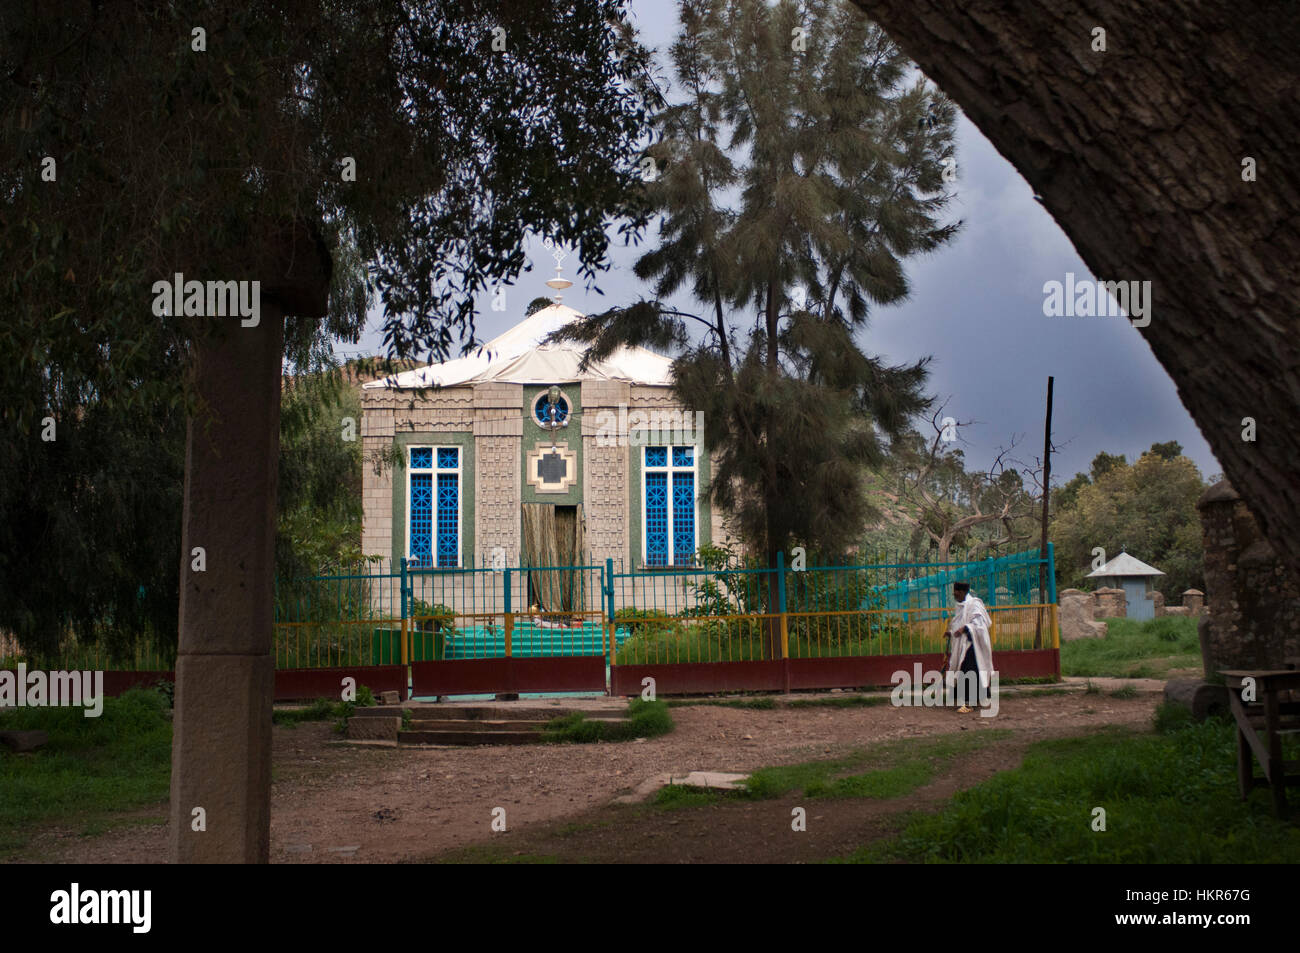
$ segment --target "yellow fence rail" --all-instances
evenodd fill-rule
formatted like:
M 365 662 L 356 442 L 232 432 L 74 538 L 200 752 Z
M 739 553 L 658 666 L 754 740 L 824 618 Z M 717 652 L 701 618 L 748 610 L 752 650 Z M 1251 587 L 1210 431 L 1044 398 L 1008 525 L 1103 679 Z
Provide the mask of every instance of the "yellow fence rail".
M 644 615 L 611 623 L 607 644 L 618 645 L 611 658 L 612 664 L 667 664 L 683 662 L 749 661 L 775 657 L 818 658 L 945 653 L 948 615 L 938 610 L 913 609 L 768 613 L 728 615 Z M 991 607 L 993 649 L 997 651 L 1033 649 L 1041 614 L 1041 649 L 1060 648 L 1055 604 Z

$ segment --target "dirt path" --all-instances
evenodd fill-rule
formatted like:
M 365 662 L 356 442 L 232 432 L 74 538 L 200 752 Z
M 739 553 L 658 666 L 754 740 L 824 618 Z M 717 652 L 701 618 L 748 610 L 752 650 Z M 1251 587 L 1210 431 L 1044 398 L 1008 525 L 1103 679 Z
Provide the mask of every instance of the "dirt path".
M 1009 729 L 1015 734 L 949 766 L 929 785 L 908 796 L 909 806 L 931 805 L 1018 763 L 1026 746 L 1045 737 L 1082 733 L 1111 723 L 1147 728 L 1160 695 L 1146 692 L 1132 699 L 1074 693 L 1033 696 L 1004 695 L 997 718 L 961 715 L 949 709 L 876 707 L 755 710 L 698 706 L 673 708 L 676 731 L 660 738 L 622 744 L 410 749 L 362 748 L 339 745 L 325 722 L 275 728 L 271 834 L 273 862 L 395 862 L 420 860 L 501 837 L 519 838 L 518 851 L 534 850 L 556 839 L 557 822 L 589 821 L 614 798 L 654 775 L 702 770 L 748 772 L 758 768 L 835 757 L 877 742 L 970 730 Z M 625 843 L 603 831 L 564 851 L 597 859 L 783 861 L 824 858 L 860 846 L 899 809 L 884 802 L 845 800 L 808 803 L 808 832 L 792 847 L 789 799 L 728 805 L 707 823 L 688 824 L 682 812 L 659 812 L 654 822 L 641 827 L 646 844 Z M 165 803 L 152 811 L 132 816 L 133 826 L 86 839 L 66 830 L 47 830 L 35 838 L 24 860 L 91 863 L 163 862 L 166 854 Z M 507 834 L 491 832 L 492 810 L 506 809 Z M 620 806 L 599 817 L 631 816 L 644 808 Z

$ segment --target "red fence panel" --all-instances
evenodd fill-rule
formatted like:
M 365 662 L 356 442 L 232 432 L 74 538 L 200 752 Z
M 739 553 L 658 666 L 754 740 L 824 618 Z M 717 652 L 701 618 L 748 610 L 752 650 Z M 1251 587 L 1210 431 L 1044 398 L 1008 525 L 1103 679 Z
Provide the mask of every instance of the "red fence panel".
M 275 701 L 302 700 L 320 698 L 329 698 L 336 701 L 341 700 L 343 677 L 355 678 L 357 686 L 365 685 L 375 694 L 384 691 L 398 691 L 403 702 L 407 699 L 407 680 L 405 668 L 400 665 L 385 665 L 303 669 L 277 669 L 274 674 Z
M 566 657 L 521 657 L 412 662 L 413 693 L 418 696 L 473 694 L 565 692 L 604 692 L 606 687 L 606 664 L 603 656 L 570 656 Z
M 643 677 L 654 677 L 656 694 L 709 694 L 718 692 L 804 690 L 839 688 L 891 687 L 895 684 L 894 673 L 902 670 L 912 679 L 916 663 L 921 665 L 923 673 L 942 670 L 942 662 L 935 653 L 879 656 L 854 656 L 761 661 L 618 665 L 611 669 L 611 694 L 618 696 L 641 695 Z M 1033 677 L 1050 677 L 1059 674 L 1059 649 L 994 651 L 994 664 L 1000 681 Z

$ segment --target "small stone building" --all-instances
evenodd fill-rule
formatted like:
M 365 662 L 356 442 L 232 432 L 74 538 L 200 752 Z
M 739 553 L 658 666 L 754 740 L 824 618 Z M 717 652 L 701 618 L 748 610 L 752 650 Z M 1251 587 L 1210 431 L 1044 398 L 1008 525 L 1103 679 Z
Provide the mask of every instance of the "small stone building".
M 1113 614 L 1141 621 L 1156 618 L 1156 603 L 1153 597 L 1152 579 L 1166 574 L 1123 552 L 1100 568 L 1088 574 L 1087 578 L 1096 579 L 1099 587 L 1123 591 L 1125 611 Z
M 556 299 L 469 355 L 365 384 L 362 393 L 365 465 L 362 551 L 419 567 L 452 568 L 602 564 L 609 558 L 620 568 L 694 565 L 699 546 L 721 539 L 722 529 L 707 498 L 712 462 L 703 444 L 702 417 L 679 405 L 672 392 L 671 359 L 642 348 L 624 348 L 582 370 L 583 347 L 570 343 L 543 343 L 550 334 L 582 316 Z

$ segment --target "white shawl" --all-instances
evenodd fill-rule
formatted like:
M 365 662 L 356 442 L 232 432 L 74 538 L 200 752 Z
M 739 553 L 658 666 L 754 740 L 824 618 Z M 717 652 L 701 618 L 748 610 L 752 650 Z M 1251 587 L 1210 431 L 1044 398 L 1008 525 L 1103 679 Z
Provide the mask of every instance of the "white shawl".
M 991 618 L 982 600 L 968 592 L 965 599 L 955 605 L 955 612 L 948 629 L 952 637 L 947 670 L 950 675 L 958 674 L 967 650 L 973 643 L 981 690 L 988 690 L 993 669 L 990 633 Z M 962 632 L 963 626 L 969 630 L 970 636 Z

